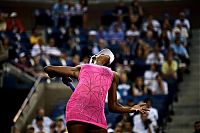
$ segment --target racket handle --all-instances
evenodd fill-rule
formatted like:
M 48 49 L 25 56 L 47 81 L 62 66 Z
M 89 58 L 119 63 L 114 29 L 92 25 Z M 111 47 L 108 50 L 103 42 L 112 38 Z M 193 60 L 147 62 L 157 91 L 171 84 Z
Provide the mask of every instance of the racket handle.
M 75 89 L 74 85 L 70 82 L 67 82 L 67 86 L 69 86 L 73 92 Z
M 70 87 L 73 92 L 75 89 L 74 85 L 72 83 L 73 80 L 69 77 L 62 77 L 62 82 L 66 85 Z

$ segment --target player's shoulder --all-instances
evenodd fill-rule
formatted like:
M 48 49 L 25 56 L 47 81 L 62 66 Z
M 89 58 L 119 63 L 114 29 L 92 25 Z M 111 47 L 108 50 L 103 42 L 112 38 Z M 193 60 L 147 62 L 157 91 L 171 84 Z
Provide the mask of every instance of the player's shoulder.
M 112 71 L 114 75 L 119 76 L 119 73 L 115 71 Z
M 113 72 L 113 78 L 117 80 L 119 80 L 119 73 L 115 71 L 111 71 Z

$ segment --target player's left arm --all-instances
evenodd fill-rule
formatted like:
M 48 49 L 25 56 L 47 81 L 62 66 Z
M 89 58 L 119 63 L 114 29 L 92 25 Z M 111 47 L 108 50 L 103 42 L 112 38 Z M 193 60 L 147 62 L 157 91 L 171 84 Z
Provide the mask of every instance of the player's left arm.
M 130 113 L 138 111 L 142 113 L 147 113 L 145 112 L 149 110 L 146 108 L 146 104 L 144 103 L 142 103 L 137 105 L 131 106 L 133 107 L 124 106 L 118 103 L 117 98 L 117 93 L 116 95 L 118 85 L 119 83 L 119 77 L 117 73 L 115 72 L 113 72 L 114 75 L 112 85 L 110 89 L 109 88 L 108 97 L 108 106 L 109 110 L 113 112 L 126 113 Z

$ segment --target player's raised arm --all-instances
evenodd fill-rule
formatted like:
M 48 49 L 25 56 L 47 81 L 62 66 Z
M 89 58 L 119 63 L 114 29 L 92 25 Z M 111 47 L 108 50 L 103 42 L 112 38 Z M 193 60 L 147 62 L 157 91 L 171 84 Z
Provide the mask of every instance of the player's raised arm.
M 69 77 L 78 78 L 78 77 L 80 70 L 80 66 L 73 67 L 65 66 L 46 66 L 44 69 L 44 71 L 48 74 L 50 78 L 59 77 Z

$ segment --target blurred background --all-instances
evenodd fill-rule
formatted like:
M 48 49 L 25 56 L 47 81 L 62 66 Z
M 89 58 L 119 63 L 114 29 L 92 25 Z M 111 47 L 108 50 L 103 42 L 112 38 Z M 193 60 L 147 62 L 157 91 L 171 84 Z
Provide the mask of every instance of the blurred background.
M 0 0 L 0 85 L 1 109 L 0 128 L 2 133 L 62 133 L 67 132 L 65 120 L 65 106 L 72 92 L 70 88 L 62 83 L 61 78 L 50 79 L 43 71 L 43 67 L 50 65 L 74 66 L 87 63 L 92 55 L 98 53 L 101 49 L 108 48 L 115 54 L 115 61 L 110 67 L 120 75 L 120 82 L 117 93 L 120 104 L 132 106 L 142 101 L 147 102 L 150 109 L 149 115 L 131 114 L 121 114 L 109 112 L 106 100 L 105 110 L 108 126 L 108 133 L 195 133 L 199 133 L 200 117 L 200 59 L 199 55 L 200 51 L 200 20 L 199 13 L 200 1 L 190 0 L 42 0 Z M 74 78 L 72 83 L 76 86 L 77 81 Z

